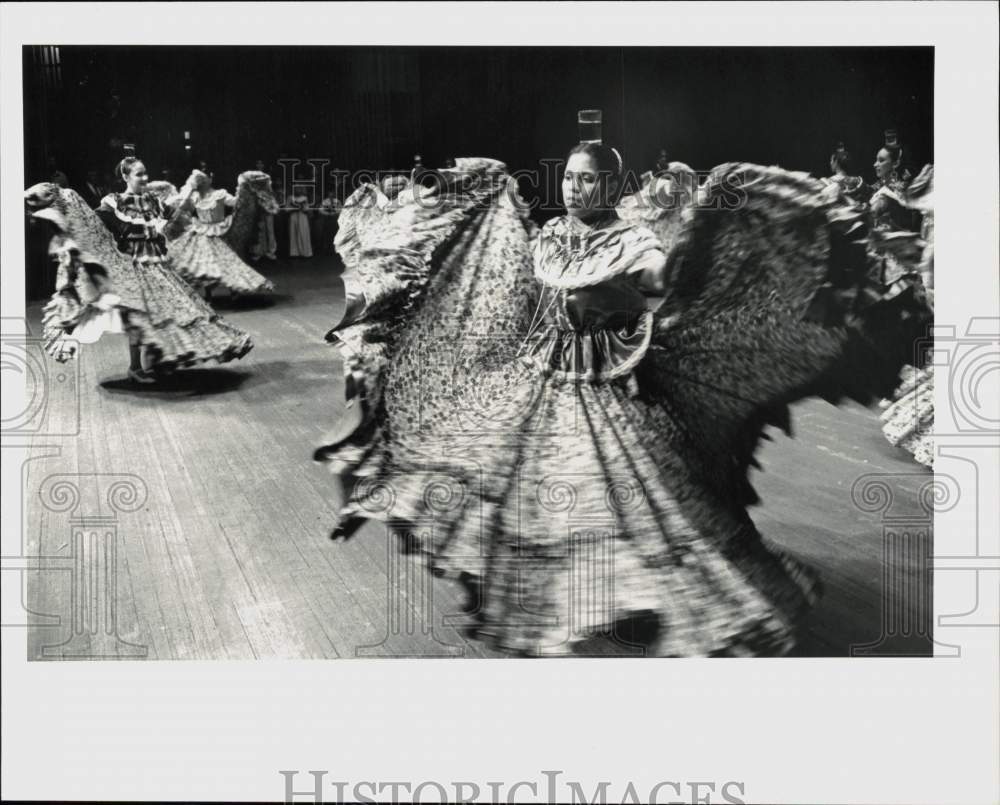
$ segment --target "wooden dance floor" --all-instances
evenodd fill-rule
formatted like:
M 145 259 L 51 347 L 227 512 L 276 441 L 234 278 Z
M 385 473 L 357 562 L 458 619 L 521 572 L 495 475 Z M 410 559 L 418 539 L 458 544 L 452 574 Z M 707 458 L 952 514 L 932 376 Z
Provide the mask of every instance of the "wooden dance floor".
M 23 594 L 28 614 L 28 650 L 30 659 L 184 659 L 349 658 L 371 656 L 503 656 L 463 636 L 462 590 L 409 564 L 380 526 L 372 522 L 347 543 L 328 539 L 340 502 L 331 477 L 310 459 L 324 432 L 338 417 L 342 370 L 336 351 L 322 340 L 342 299 L 338 265 L 332 257 L 261 266 L 279 287 L 273 301 L 218 306 L 222 315 L 253 335 L 256 348 L 241 362 L 180 372 L 163 386 L 135 387 L 123 379 L 128 355 L 123 336 L 83 346 L 80 360 L 64 368 L 48 360 L 44 421 L 22 473 L 27 567 Z M 933 477 L 883 440 L 876 410 L 808 401 L 794 410 L 794 440 L 777 432 L 760 457 L 764 469 L 754 480 L 763 502 L 751 511 L 765 538 L 820 569 L 826 593 L 807 622 L 799 655 L 929 654 L 931 518 L 920 506 L 920 491 Z M 922 534 L 918 551 L 901 550 L 896 522 Z M 629 654 L 612 641 L 595 641 L 594 654 Z M 37 334 L 40 304 L 29 307 L 30 324 Z

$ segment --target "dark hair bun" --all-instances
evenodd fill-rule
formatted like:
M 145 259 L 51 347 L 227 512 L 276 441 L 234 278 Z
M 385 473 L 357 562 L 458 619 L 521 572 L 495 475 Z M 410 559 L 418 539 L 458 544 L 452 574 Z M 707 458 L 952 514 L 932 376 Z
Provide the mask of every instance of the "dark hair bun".
M 120 161 L 117 166 L 116 171 L 123 180 L 127 180 L 135 164 L 141 161 L 136 156 L 127 156 Z

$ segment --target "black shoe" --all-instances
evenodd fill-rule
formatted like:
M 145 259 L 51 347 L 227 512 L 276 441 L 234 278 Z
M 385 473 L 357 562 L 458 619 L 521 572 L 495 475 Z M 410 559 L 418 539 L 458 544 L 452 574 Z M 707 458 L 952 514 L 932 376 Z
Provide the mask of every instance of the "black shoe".
M 365 518 L 354 515 L 352 515 L 339 523 L 330 533 L 330 538 L 332 541 L 347 540 L 353 537 L 365 522 Z
M 149 385 L 156 382 L 156 376 L 148 370 L 142 369 L 130 369 L 128 371 L 128 379 L 137 384 L 142 385 Z

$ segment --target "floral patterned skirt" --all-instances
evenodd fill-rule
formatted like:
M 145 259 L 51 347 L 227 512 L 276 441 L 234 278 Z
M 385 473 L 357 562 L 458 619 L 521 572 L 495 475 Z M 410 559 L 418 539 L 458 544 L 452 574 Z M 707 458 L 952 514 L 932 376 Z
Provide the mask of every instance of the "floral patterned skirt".
M 190 284 L 198 288 L 222 287 L 230 291 L 249 294 L 271 292 L 275 288 L 272 282 L 245 263 L 221 237 L 203 233 L 192 227 L 170 244 L 170 258 L 178 273 Z
M 113 286 L 104 300 L 114 300 L 113 306 L 105 310 L 83 303 L 77 293 L 57 292 L 43 311 L 43 328 L 47 352 L 61 362 L 75 356 L 77 342 L 92 343 L 104 333 L 128 332 L 134 343 L 145 348 L 151 366 L 167 368 L 185 367 L 208 361 L 226 362 L 243 357 L 253 346 L 250 336 L 222 319 L 200 296 L 177 275 L 167 260 L 154 254 L 143 254 L 133 259 L 131 272 L 118 278 L 122 287 Z
M 903 375 L 903 381 L 896 393 L 890 406 L 882 413 L 883 433 L 889 442 L 910 452 L 916 461 L 929 468 L 933 468 L 934 448 L 933 434 L 934 414 L 934 383 L 933 366 L 923 370 L 908 366 Z
M 408 544 L 423 551 L 435 573 L 461 579 L 479 594 L 469 625 L 477 636 L 503 648 L 531 655 L 570 654 L 593 635 L 613 636 L 622 623 L 651 618 L 659 625 L 655 638 L 642 649 L 657 656 L 749 656 L 786 654 L 795 644 L 796 620 L 819 596 L 816 574 L 796 560 L 766 546 L 743 509 L 711 495 L 709 485 L 691 476 L 691 462 L 674 453 L 677 427 L 665 405 L 638 396 L 628 378 L 602 384 L 558 381 L 522 363 L 478 376 L 478 393 L 455 410 L 448 432 L 395 434 L 391 450 L 376 448 L 359 460 L 354 473 L 360 477 L 349 510 L 359 516 L 409 523 Z M 392 406 L 393 388 L 388 388 L 387 405 Z

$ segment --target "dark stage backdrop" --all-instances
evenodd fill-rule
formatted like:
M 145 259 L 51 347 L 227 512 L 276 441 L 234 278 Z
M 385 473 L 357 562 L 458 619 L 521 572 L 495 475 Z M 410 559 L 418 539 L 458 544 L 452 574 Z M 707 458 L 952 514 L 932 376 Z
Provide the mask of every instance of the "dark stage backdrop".
M 108 173 L 122 155 L 122 143 L 133 143 L 155 179 L 165 167 L 178 185 L 198 160 L 205 160 L 215 173 L 217 184 L 232 188 L 237 174 L 262 158 L 274 173 L 279 157 L 329 159 L 331 169 L 408 169 L 416 151 L 433 167 L 449 156 L 489 156 L 503 159 L 512 170 L 537 169 L 541 159 L 560 158 L 577 139 L 576 111 L 595 107 L 604 110 L 604 139 L 621 149 L 627 166 L 639 172 L 651 168 L 659 148 L 702 171 L 725 161 L 745 160 L 827 175 L 831 145 L 842 139 L 856 156 L 855 170 L 872 179 L 871 164 L 885 128 L 897 127 L 912 168 L 933 160 L 933 48 L 447 48 L 51 47 L 25 47 L 25 184 L 47 179 L 50 156 L 78 187 L 89 166 Z

